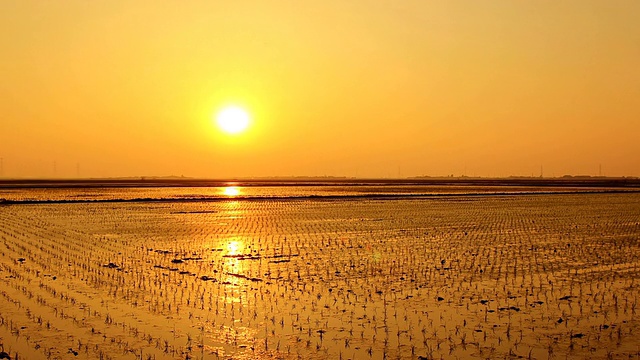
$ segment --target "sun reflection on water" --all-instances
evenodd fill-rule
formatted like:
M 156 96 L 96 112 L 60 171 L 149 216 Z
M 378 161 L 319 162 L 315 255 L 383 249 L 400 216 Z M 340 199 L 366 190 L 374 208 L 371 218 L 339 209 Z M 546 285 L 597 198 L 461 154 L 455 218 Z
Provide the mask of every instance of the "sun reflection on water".
M 235 186 L 229 186 L 227 187 L 221 188 L 221 194 L 228 197 L 229 200 L 222 202 L 221 206 L 224 211 L 222 218 L 231 219 L 237 219 L 242 218 L 244 211 L 242 208 L 241 203 L 236 197 L 242 194 L 242 193 L 240 188 Z
M 244 244 L 242 241 L 238 240 L 233 240 L 228 242 L 226 247 L 227 253 L 227 255 L 231 256 L 235 256 L 241 254 L 240 250 L 244 248 Z
M 226 253 L 224 254 L 222 266 L 223 273 L 222 282 L 227 284 L 240 285 L 244 280 L 240 277 L 249 269 L 245 269 L 245 262 L 242 258 L 245 254 L 245 242 L 238 238 L 229 238 L 225 246 Z M 232 302 L 237 303 L 241 301 L 241 297 L 237 288 L 229 288 L 230 291 L 226 294 L 226 302 L 230 303 Z
M 241 194 L 241 191 L 239 187 L 235 186 L 227 186 L 222 189 L 222 194 L 229 197 L 235 197 Z

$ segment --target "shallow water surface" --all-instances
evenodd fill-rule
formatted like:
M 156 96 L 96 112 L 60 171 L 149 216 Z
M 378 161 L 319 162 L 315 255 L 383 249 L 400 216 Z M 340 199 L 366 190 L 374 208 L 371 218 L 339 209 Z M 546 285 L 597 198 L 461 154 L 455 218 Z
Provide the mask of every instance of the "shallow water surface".
M 26 358 L 174 358 L 255 358 L 350 359 L 417 358 L 596 357 L 638 355 L 638 267 L 640 228 L 640 194 L 580 194 L 457 196 L 443 198 L 389 199 L 350 198 L 346 199 L 233 199 L 211 202 L 37 204 L 0 206 L 0 336 L 5 349 Z

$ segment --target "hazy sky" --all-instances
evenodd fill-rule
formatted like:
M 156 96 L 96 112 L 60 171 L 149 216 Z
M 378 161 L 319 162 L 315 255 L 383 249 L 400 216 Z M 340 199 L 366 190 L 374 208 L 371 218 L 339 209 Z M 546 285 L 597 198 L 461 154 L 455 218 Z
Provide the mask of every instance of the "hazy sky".
M 209 177 L 292 175 L 399 176 L 464 174 L 486 176 L 539 175 L 542 164 L 545 176 L 598 173 L 600 164 L 604 175 L 640 175 L 640 0 L 461 1 L 288 0 L 232 1 L 0 1 L 0 153 L 5 177 L 53 177 L 67 177 L 88 176 L 169 175 Z M 249 132 L 234 136 L 222 134 L 214 124 L 215 113 L 230 103 L 246 108 L 253 120 Z

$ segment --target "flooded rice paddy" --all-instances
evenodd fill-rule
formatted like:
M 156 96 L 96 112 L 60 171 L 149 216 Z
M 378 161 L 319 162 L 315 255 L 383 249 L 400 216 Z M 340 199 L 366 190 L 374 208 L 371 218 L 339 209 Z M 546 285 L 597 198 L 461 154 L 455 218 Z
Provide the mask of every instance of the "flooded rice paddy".
M 361 359 L 628 358 L 640 355 L 640 267 L 640 194 L 572 193 L 433 197 L 429 198 L 231 199 L 212 202 L 191 201 L 47 204 L 0 205 L 0 349 L 12 358 L 41 359 Z

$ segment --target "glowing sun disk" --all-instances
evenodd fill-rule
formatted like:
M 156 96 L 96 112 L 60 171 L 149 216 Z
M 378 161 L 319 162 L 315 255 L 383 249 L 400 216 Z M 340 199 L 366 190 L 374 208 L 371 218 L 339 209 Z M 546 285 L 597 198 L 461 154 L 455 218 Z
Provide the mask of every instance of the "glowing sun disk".
M 237 134 L 242 132 L 248 128 L 249 124 L 249 116 L 247 112 L 243 109 L 235 106 L 225 108 L 217 114 L 217 123 L 221 130 L 229 134 Z

